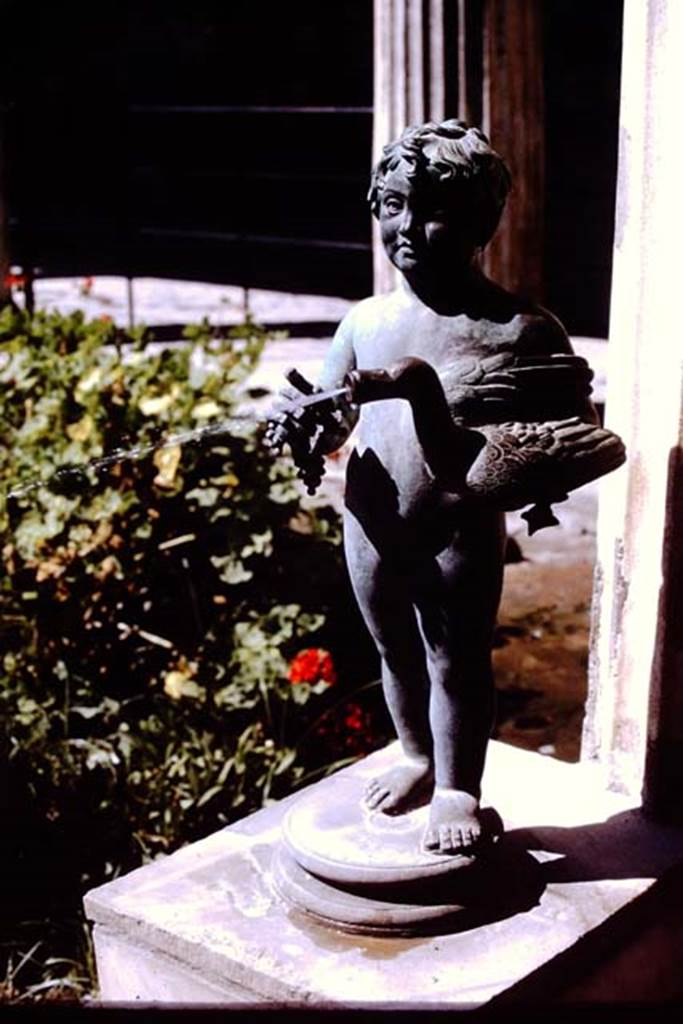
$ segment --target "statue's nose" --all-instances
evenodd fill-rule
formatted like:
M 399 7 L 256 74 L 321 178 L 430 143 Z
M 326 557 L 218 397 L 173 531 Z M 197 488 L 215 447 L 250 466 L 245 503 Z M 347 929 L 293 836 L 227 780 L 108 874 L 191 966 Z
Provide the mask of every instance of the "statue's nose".
M 412 235 L 415 225 L 415 215 L 413 211 L 406 207 L 403 211 L 399 226 L 399 233 L 402 235 L 408 236 Z

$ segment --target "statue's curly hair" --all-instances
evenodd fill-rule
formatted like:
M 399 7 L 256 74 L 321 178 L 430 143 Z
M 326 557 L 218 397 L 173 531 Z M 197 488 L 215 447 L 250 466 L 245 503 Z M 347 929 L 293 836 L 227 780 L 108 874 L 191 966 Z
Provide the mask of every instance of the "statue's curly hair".
M 399 139 L 384 147 L 382 156 L 373 171 L 368 197 L 373 215 L 379 218 L 379 210 L 386 177 L 403 161 L 408 165 L 407 173 L 408 179 L 418 179 L 424 175 L 445 185 L 464 189 L 471 195 L 477 218 L 481 226 L 479 245 L 485 247 L 498 226 L 512 182 L 510 173 L 503 159 L 492 149 L 486 136 L 480 129 L 472 127 L 457 119 L 450 119 L 441 123 L 433 122 L 406 128 Z

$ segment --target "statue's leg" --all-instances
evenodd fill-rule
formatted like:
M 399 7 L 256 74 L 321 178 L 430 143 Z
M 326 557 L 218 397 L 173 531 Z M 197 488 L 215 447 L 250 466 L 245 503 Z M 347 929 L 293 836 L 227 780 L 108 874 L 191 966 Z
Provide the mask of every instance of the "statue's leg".
M 346 514 L 345 519 L 344 539 L 347 562 L 357 601 L 381 658 L 383 691 L 404 755 L 399 765 L 369 782 L 363 801 L 369 809 L 398 814 L 430 798 L 433 783 L 432 746 L 428 707 L 428 679 L 423 645 L 406 577 L 392 564 L 380 556 L 352 515 Z
M 431 569 L 419 583 L 418 607 L 430 682 L 429 714 L 434 747 L 435 787 L 424 845 L 429 849 L 448 853 L 472 846 L 480 836 L 478 806 L 487 745 L 494 718 L 495 691 L 491 662 L 491 643 L 502 585 L 505 535 L 503 516 L 479 509 L 474 515 L 464 509 L 452 545 L 437 557 L 438 573 Z

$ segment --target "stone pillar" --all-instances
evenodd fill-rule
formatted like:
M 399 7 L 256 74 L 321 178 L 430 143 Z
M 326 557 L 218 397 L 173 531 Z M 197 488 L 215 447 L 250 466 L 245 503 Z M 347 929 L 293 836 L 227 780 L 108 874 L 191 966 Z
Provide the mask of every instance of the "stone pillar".
M 374 0 L 374 86 L 373 165 L 379 160 L 383 146 L 398 136 L 406 126 L 430 120 L 442 120 L 445 116 L 444 24 L 444 0 Z M 396 285 L 396 272 L 385 256 L 379 237 L 377 224 L 373 219 L 373 255 L 375 292 L 390 291 Z
M 637 796 L 642 788 L 645 807 L 663 817 L 680 816 L 683 806 L 683 459 L 681 454 L 683 397 L 683 333 L 680 308 L 680 244 L 683 231 L 680 173 L 681 162 L 680 97 L 683 91 L 683 4 L 676 0 L 625 0 L 618 184 L 609 349 L 607 424 L 625 439 L 628 464 L 601 483 L 593 628 L 588 700 L 582 758 L 602 763 L 610 788 Z
M 542 297 L 543 281 L 544 137 L 543 45 L 540 0 L 484 0 L 482 127 L 508 164 L 513 176 L 513 189 L 496 235 L 484 253 L 483 265 L 487 273 L 503 286 L 529 295 L 537 300 Z
M 457 0 L 457 71 L 458 93 L 458 117 L 470 125 L 480 126 L 482 122 L 483 104 L 482 88 L 483 84 L 483 32 L 484 0 Z
M 526 291 L 538 299 L 542 293 L 543 246 L 544 124 L 541 11 L 539 0 L 375 0 L 373 162 L 380 158 L 382 147 L 408 125 L 455 115 L 472 124 L 480 124 L 509 163 L 516 182 L 496 237 L 484 255 L 485 268 L 497 281 L 514 290 Z M 372 225 L 375 292 L 387 291 L 396 285 L 396 274 L 383 253 L 376 224 Z

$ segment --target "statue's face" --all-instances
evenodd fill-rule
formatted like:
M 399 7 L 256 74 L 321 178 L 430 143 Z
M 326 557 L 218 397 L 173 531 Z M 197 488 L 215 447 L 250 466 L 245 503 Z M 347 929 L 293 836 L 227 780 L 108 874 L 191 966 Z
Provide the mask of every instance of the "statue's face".
M 459 198 L 457 190 L 433 183 L 424 176 L 412 181 L 406 175 L 407 165 L 402 162 L 385 179 L 379 210 L 380 233 L 387 254 L 392 263 L 405 275 L 463 269 L 469 266 L 477 246 L 471 226 L 471 213 L 464 195 Z

